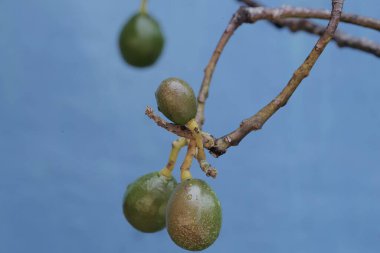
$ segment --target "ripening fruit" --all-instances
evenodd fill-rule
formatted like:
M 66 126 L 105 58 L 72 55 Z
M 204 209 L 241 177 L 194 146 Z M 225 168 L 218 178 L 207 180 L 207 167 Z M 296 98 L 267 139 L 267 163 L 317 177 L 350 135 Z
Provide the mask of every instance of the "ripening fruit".
M 200 251 L 210 246 L 217 238 L 221 229 L 222 215 L 220 203 L 212 189 L 202 180 L 198 179 L 189 179 L 178 184 L 171 197 L 168 203 L 166 217 L 166 226 L 171 239 L 179 246 L 185 249 L 193 251 Z
M 155 232 L 161 230 L 165 227 L 165 220 L 166 208 L 168 200 L 177 183 L 174 177 L 169 178 L 160 174 L 159 172 L 154 172 L 145 175 L 139 178 L 128 186 L 124 197 L 123 208 L 124 216 L 133 227 L 143 232 Z
M 155 93 L 158 109 L 160 111 L 169 119 L 173 122 L 180 125 L 184 125 L 196 116 L 197 108 L 197 104 L 194 92 L 190 86 L 184 81 L 180 79 L 176 78 L 168 78 L 161 82 Z
M 162 51 L 164 43 L 164 38 L 159 25 L 156 20 L 146 13 L 144 11 L 136 14 L 126 23 L 121 32 L 119 39 L 119 45 L 121 53 L 125 61 L 131 65 L 138 67 L 144 67 L 152 65 L 159 57 Z

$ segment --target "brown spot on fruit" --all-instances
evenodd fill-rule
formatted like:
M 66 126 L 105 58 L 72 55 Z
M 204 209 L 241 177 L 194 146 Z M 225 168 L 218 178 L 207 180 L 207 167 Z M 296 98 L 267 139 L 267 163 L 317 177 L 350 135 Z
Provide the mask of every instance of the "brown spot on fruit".
M 179 246 L 185 249 L 195 251 L 203 250 L 213 244 L 217 238 L 221 229 L 222 215 L 220 203 L 212 189 L 202 180 L 198 179 L 188 179 L 177 185 L 168 203 L 166 217 L 166 224 L 168 232 L 172 240 Z M 189 194 L 193 197 L 188 198 Z

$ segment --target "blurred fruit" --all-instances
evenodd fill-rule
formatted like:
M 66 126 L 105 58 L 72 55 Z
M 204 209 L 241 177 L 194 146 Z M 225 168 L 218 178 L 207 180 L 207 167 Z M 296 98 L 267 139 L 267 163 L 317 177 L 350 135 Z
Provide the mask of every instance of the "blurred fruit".
M 143 11 L 132 16 L 132 17 L 122 29 L 119 39 L 119 45 L 122 56 L 126 62 L 133 66 L 140 67 L 146 67 L 151 65 L 156 62 L 162 51 L 164 43 L 164 38 L 159 25 L 155 19 L 154 19 L 148 14 Z
M 197 110 L 197 104 L 194 92 L 190 86 L 184 81 L 180 79 L 176 78 L 169 78 L 162 81 L 155 93 L 158 109 L 160 111 L 169 119 L 173 122 L 180 125 L 184 125 L 194 118 L 196 114 Z
M 123 208 L 124 215 L 130 224 L 135 228 L 143 232 L 155 232 L 161 230 L 165 227 L 165 220 L 166 208 L 168 200 L 177 183 L 174 177 L 169 178 L 160 174 L 159 172 L 155 172 L 144 175 L 128 186 L 124 197 Z
M 180 183 L 173 192 L 168 203 L 166 217 L 166 226 L 171 239 L 179 246 L 187 250 L 196 251 L 202 250 L 210 246 L 217 238 L 221 229 L 222 215 L 220 203 L 212 189 L 203 181 L 199 179 L 189 179 Z

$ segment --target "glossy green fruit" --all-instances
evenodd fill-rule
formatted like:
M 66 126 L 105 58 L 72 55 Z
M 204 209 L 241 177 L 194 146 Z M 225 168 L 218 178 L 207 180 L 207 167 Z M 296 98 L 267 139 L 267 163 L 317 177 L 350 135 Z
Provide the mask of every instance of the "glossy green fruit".
M 145 175 L 139 178 L 128 186 L 124 196 L 123 209 L 124 215 L 130 224 L 135 228 L 143 232 L 155 232 L 161 230 L 165 227 L 165 218 L 167 202 L 172 192 L 175 188 L 177 184 L 174 177 L 169 178 L 161 175 L 159 172 L 154 172 Z
M 145 13 L 137 13 L 132 17 L 122 29 L 119 39 L 119 45 L 121 53 L 125 61 L 131 65 L 138 67 L 144 67 L 149 66 L 156 62 L 162 51 L 164 43 L 164 38 L 159 25 L 155 19 Z
M 184 125 L 196 116 L 197 108 L 197 104 L 194 92 L 190 86 L 184 81 L 180 79 L 176 78 L 168 78 L 161 82 L 155 93 L 158 109 L 169 119 L 173 122 L 180 125 Z
M 178 184 L 171 197 L 168 203 L 166 217 L 166 226 L 171 239 L 179 246 L 185 249 L 193 251 L 200 251 L 210 246 L 217 238 L 221 229 L 222 217 L 222 213 L 220 203 L 212 189 L 203 181 L 198 179 L 189 179 Z

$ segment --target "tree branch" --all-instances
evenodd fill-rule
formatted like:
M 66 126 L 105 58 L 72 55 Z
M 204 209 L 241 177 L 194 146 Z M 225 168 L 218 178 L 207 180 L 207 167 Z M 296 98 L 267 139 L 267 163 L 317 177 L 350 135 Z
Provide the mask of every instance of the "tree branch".
M 324 18 L 331 17 L 326 29 L 305 20 L 292 24 L 302 25 L 302 29 L 317 29 L 321 36 L 312 50 L 301 66 L 295 71 L 292 77 L 279 95 L 253 116 L 243 121 L 237 129 L 230 133 L 220 138 L 216 139 L 208 133 L 202 132 L 203 142 L 210 153 L 217 157 L 225 153 L 229 147 L 238 145 L 243 138 L 252 131 L 261 129 L 267 120 L 276 112 L 285 105 L 304 78 L 308 76 L 311 70 L 330 40 L 334 37 L 337 42 L 336 29 L 341 17 L 343 4 L 344 0 L 332 0 L 333 9 L 330 15 L 317 13 L 308 9 L 287 7 L 272 9 L 262 7 L 258 8 L 241 7 L 233 16 L 218 43 L 206 68 L 204 77 L 201 88 L 198 95 L 198 107 L 196 119 L 201 127 L 204 122 L 204 108 L 208 93 L 211 80 L 215 67 L 224 48 L 236 29 L 243 23 L 254 23 L 259 20 L 268 20 L 274 23 L 279 22 L 294 22 L 294 20 L 288 18 L 316 18 L 314 17 Z M 145 113 L 160 126 L 175 134 L 189 139 L 193 138 L 190 131 L 185 127 L 172 124 L 167 122 L 154 114 L 152 109 L 148 107 Z M 364 43 L 366 47 L 369 45 L 368 41 L 354 38 L 341 33 L 338 35 L 343 37 L 341 44 L 349 44 L 352 48 L 359 45 L 354 43 Z M 349 15 L 344 19 L 353 23 L 363 23 L 365 18 L 359 18 Z M 367 25 L 373 27 L 374 22 L 370 21 Z M 373 47 L 379 47 L 375 43 Z M 371 51 L 371 49 L 366 48 L 365 50 Z M 356 19 L 360 21 L 352 21 Z M 291 28 L 298 28 L 293 26 Z
M 338 30 L 334 35 L 333 39 L 336 43 L 338 47 L 348 47 L 360 50 L 374 55 L 380 58 L 380 45 L 370 40 L 363 38 L 355 37 Z M 288 28 L 291 32 L 303 31 L 320 36 L 324 33 L 325 27 L 305 19 L 291 19 L 277 19 L 269 21 L 277 28 Z M 257 1 L 249 0 L 239 0 L 237 1 L 242 2 L 251 7 L 263 7 L 263 5 Z M 379 30 L 378 24 L 380 21 L 370 18 L 360 17 L 360 19 L 365 20 L 369 20 L 375 30 Z M 352 14 L 342 14 L 342 22 L 343 18 L 350 19 L 354 19 L 356 15 Z
M 325 29 L 324 27 L 313 23 L 305 19 L 297 20 L 293 18 L 315 18 L 328 19 L 331 17 L 331 13 L 322 10 L 315 10 L 304 8 L 294 8 L 290 7 L 272 8 L 256 7 L 258 8 L 241 7 L 233 16 L 217 45 L 208 64 L 205 69 L 205 73 L 200 90 L 198 94 L 198 107 L 196 119 L 201 128 L 204 123 L 204 117 L 205 103 L 208 96 L 210 84 L 215 67 L 224 48 L 236 29 L 243 23 L 253 23 L 259 20 L 264 19 L 270 21 L 278 27 L 288 27 L 293 31 L 302 30 L 323 36 Z M 352 37 L 340 32 L 333 37 L 340 47 L 347 46 L 369 52 L 380 57 L 380 45 L 368 40 Z M 344 21 L 354 24 L 371 28 L 376 30 L 380 30 L 380 21 L 371 18 L 363 17 L 351 14 L 344 14 Z M 244 2 L 251 3 L 252 6 L 260 6 L 256 2 L 244 0 Z M 254 13 L 251 16 L 250 12 Z
M 228 147 L 238 145 L 245 136 L 252 131 L 261 129 L 261 128 L 270 117 L 279 109 L 284 106 L 304 78 L 308 76 L 312 68 L 333 36 L 339 22 L 344 0 L 332 0 L 332 4 L 333 8 L 331 14 L 331 18 L 325 31 L 316 44 L 304 62 L 294 73 L 292 77 L 284 88 L 277 97 L 264 107 L 257 113 L 251 117 L 245 120 L 241 123 L 240 127 L 227 135 L 217 139 L 212 151 L 216 155 L 220 155 L 224 153 Z M 281 17 L 290 17 L 297 12 L 295 9 L 282 8 L 278 9 L 252 8 L 241 8 L 236 14 L 248 22 L 255 22 L 261 19 L 267 19 L 272 20 Z M 233 22 L 240 19 L 238 18 L 231 21 Z

